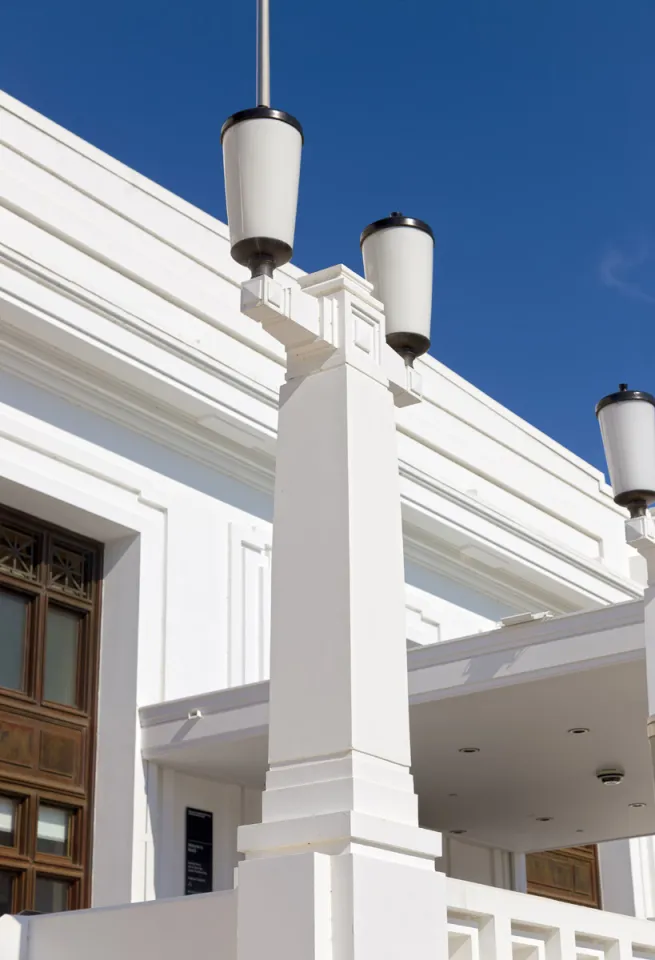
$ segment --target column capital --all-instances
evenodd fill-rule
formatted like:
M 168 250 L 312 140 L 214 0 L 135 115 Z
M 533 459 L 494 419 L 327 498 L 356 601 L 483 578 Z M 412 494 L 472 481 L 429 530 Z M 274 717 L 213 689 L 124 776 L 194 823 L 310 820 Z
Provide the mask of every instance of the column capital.
M 422 379 L 418 370 L 406 365 L 404 361 L 386 342 L 384 312 L 382 304 L 373 297 L 371 284 L 344 265 L 338 265 L 301 277 L 297 287 L 283 287 L 270 277 L 259 276 L 242 284 L 241 311 L 257 321 L 287 349 L 287 381 L 346 364 L 353 366 L 389 388 L 394 398 L 395 405 L 401 407 L 419 403 L 422 397 Z

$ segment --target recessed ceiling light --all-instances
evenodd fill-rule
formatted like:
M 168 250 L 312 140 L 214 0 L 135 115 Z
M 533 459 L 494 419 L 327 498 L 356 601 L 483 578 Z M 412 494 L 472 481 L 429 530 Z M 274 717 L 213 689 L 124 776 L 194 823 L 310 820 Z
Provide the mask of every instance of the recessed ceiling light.
M 480 748 L 474 747 L 463 747 L 459 748 L 458 752 L 465 754 L 474 754 L 480 752 Z
M 453 835 L 462 835 L 467 833 L 467 829 L 454 829 L 449 832 Z
M 590 729 L 586 727 L 574 727 L 567 730 L 568 734 L 573 735 L 584 735 L 589 733 Z
M 628 807 L 635 808 L 642 808 L 646 807 L 647 804 L 644 802 L 631 802 Z
M 535 819 L 539 822 L 549 822 L 553 820 L 553 817 L 547 816 L 545 817 L 538 817 Z

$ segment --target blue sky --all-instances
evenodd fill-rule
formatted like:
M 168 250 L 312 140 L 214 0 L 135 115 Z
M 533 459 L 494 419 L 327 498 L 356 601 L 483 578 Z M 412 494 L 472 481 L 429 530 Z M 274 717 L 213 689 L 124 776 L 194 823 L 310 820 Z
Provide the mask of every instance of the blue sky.
M 655 390 L 650 332 L 655 328 L 655 128 L 653 121 L 655 3 L 651 0 L 405 0 L 394 3 L 371 0 L 272 0 L 273 104 L 297 115 L 306 131 L 295 261 L 309 271 L 341 261 L 361 271 L 358 240 L 362 226 L 396 208 L 429 221 L 437 237 L 432 353 L 502 403 L 598 466 L 604 465 L 593 409 L 597 399 L 624 380 L 641 389 Z M 3 6 L 0 36 L 0 87 L 97 146 L 204 209 L 225 218 L 219 134 L 225 116 L 254 102 L 254 0 L 186 0 L 185 4 L 119 0 L 104 4 L 65 0 L 10 0 Z

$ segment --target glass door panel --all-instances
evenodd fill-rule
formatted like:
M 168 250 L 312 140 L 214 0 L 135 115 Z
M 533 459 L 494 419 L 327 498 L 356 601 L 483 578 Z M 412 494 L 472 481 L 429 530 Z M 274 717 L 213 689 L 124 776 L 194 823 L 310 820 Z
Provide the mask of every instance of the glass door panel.
M 0 847 L 13 847 L 15 844 L 15 835 L 16 803 L 12 798 L 0 795 Z
M 25 663 L 26 631 L 28 619 L 29 600 L 17 593 L 0 589 L 0 686 L 10 690 L 25 691 Z
M 35 894 L 35 910 L 41 913 L 49 913 L 65 911 L 68 909 L 71 883 L 67 881 L 44 876 L 37 876 Z
M 69 843 L 71 814 L 69 810 L 62 808 L 41 803 L 39 807 L 37 827 L 37 851 L 43 853 L 64 857 L 69 857 Z
M 50 605 L 47 615 L 43 699 L 51 702 L 78 707 L 77 684 L 78 650 L 81 618 L 78 614 Z
M 13 908 L 13 894 L 16 875 L 10 871 L 0 870 L 0 916 L 12 912 Z

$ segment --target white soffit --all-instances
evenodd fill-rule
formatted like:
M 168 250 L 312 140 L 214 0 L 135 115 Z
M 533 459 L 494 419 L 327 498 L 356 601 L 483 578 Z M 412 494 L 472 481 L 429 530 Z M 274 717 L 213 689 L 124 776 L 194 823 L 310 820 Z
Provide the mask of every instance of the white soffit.
M 628 659 L 644 659 L 643 601 L 637 600 L 589 611 L 520 624 L 409 651 L 408 659 L 410 704 L 463 695 L 491 688 L 589 669 Z
M 521 852 L 655 832 L 655 803 L 652 767 L 646 729 L 647 714 L 641 601 L 512 627 L 408 651 L 413 767 L 424 825 L 443 831 L 466 830 L 466 839 Z M 140 708 L 143 757 L 189 773 L 255 787 L 263 786 L 267 755 L 268 682 L 255 684 Z M 626 769 L 625 782 L 614 789 L 601 786 L 594 775 L 598 767 L 616 764 Z M 589 727 L 589 735 L 569 735 L 569 728 Z M 479 747 L 479 754 L 461 754 L 461 747 Z M 642 808 L 629 807 L 634 802 L 647 804 Z

